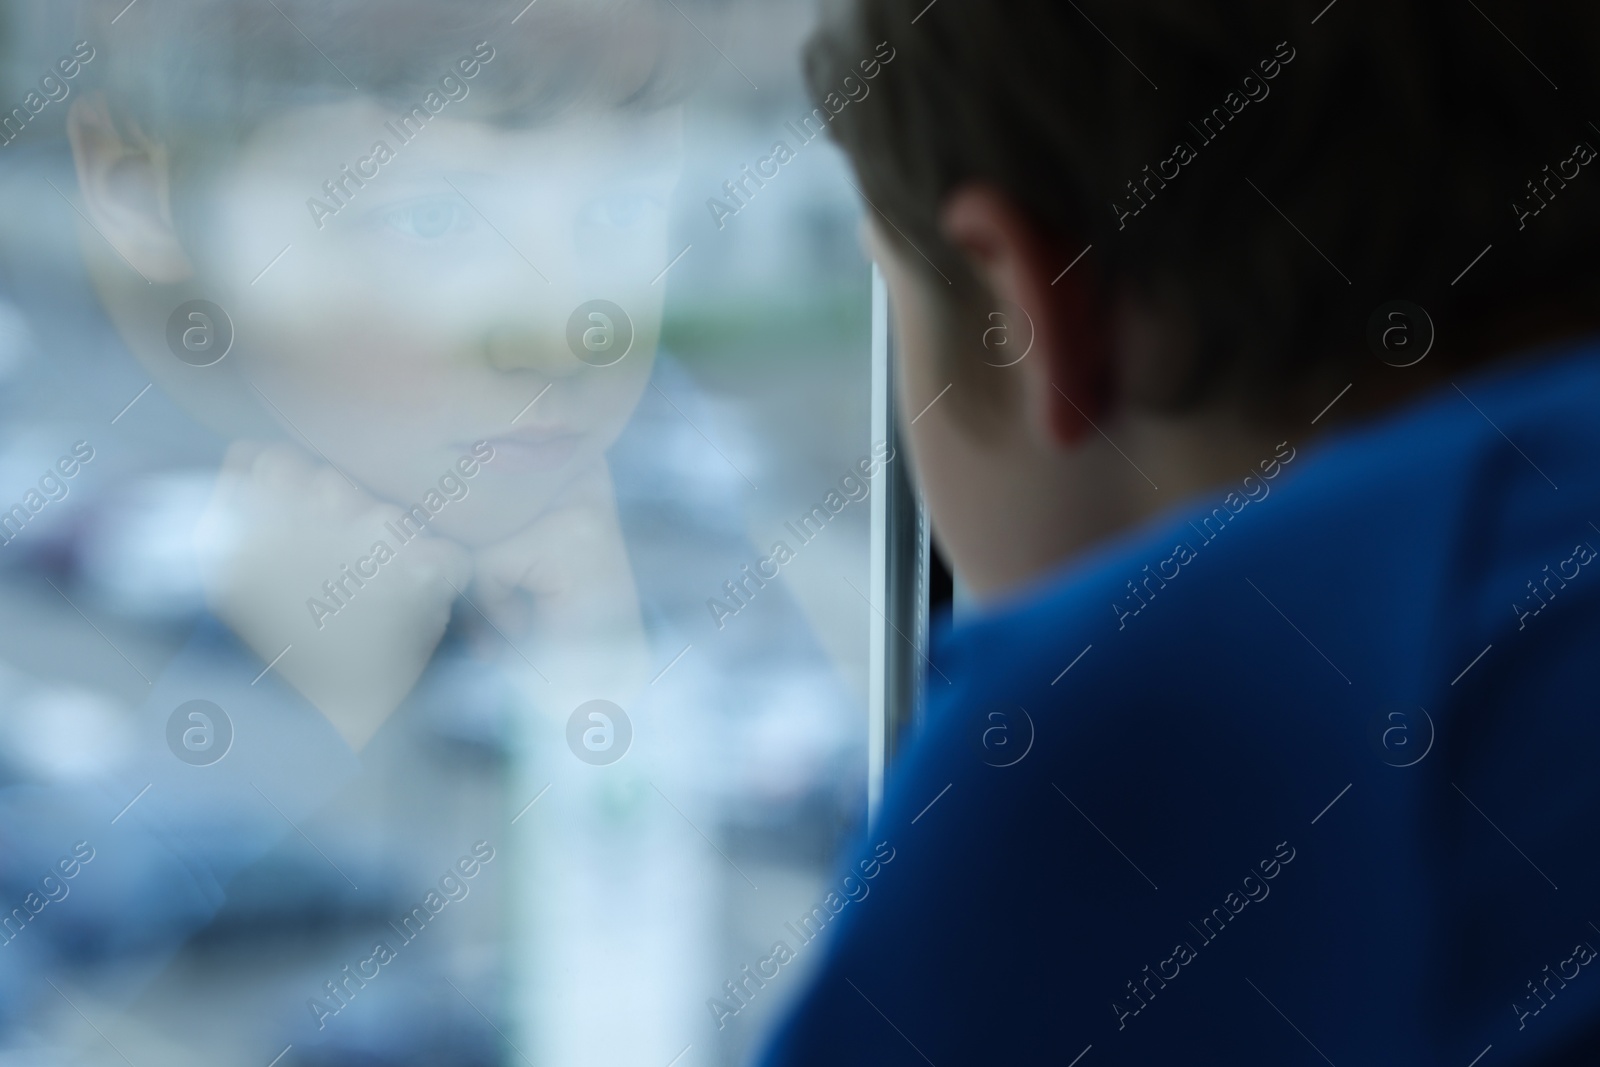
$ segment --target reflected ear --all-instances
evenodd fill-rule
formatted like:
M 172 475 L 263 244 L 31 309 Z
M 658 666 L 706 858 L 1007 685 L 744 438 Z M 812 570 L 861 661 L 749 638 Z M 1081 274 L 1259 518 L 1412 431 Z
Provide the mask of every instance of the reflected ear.
M 193 277 L 192 264 L 172 224 L 169 153 L 130 122 L 120 129 L 103 92 L 83 93 L 71 106 L 66 124 L 86 215 L 116 250 L 146 278 L 155 284 L 173 284 Z
M 944 237 L 964 253 L 975 275 L 998 301 L 1023 307 L 1034 325 L 1033 346 L 1027 358 L 1002 373 L 1021 373 L 1025 379 L 1025 415 L 1030 433 L 1042 443 L 1070 448 L 1096 432 L 1089 420 L 1101 421 L 1110 404 L 1110 313 L 1100 302 L 1090 271 L 1080 262 L 1074 270 L 1062 271 L 1072 259 L 1004 193 L 990 184 L 974 183 L 959 187 L 946 198 L 939 217 Z

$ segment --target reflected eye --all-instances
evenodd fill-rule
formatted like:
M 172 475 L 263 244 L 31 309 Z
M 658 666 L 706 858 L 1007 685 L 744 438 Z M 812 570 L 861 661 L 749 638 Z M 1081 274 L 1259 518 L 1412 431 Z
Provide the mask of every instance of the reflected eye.
M 438 240 L 454 232 L 470 230 L 472 222 L 470 211 L 459 200 L 449 197 L 429 197 L 387 209 L 382 213 L 382 221 L 390 228 L 412 239 L 427 241 Z

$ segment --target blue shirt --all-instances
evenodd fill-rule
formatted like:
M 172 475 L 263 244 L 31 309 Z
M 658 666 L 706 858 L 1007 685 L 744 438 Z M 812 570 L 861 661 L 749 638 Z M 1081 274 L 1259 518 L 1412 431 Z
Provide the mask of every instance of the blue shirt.
M 1231 484 L 1191 500 L 1071 565 L 1023 596 L 940 633 L 930 660 L 928 725 L 894 773 L 881 815 L 848 870 L 860 888 L 830 919 L 821 969 L 768 1050 L 766 1064 L 1267 1064 L 1545 1065 L 1600 1062 L 1600 657 L 1600 347 L 1592 342 L 1541 352 L 1438 390 L 1403 409 L 1304 446 L 1288 440 Z

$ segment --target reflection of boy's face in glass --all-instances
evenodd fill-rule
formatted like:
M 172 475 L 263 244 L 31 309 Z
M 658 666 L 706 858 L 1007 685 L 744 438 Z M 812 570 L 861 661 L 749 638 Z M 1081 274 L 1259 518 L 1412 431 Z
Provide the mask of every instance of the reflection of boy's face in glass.
M 679 161 L 679 112 L 581 112 L 527 129 L 452 119 L 447 111 L 403 143 L 388 126 L 397 110 L 365 100 L 297 109 L 258 127 L 224 169 L 206 179 L 203 230 L 187 249 L 200 292 L 223 306 L 233 319 L 240 370 L 291 426 L 329 460 L 378 496 L 410 505 L 480 439 L 496 449 L 467 498 L 438 517 L 440 531 L 468 543 L 487 543 L 525 526 L 575 474 L 593 465 L 618 436 L 645 388 L 660 327 L 663 283 L 656 279 L 671 257 L 667 242 L 667 204 Z M 626 356 L 609 367 L 580 362 L 568 344 L 568 323 L 580 303 L 605 298 L 625 311 L 634 339 Z M 339 195 L 344 204 L 319 228 L 307 200 L 339 206 L 323 187 L 384 141 L 394 158 Z

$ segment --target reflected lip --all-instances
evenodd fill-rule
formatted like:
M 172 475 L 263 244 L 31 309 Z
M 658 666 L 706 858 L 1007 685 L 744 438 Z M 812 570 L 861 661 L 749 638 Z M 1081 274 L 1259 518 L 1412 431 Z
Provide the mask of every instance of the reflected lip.
M 487 465 L 513 470 L 549 471 L 564 465 L 570 460 L 585 435 L 566 427 L 530 428 L 523 430 L 483 437 L 476 440 L 487 441 L 496 451 L 496 455 Z

